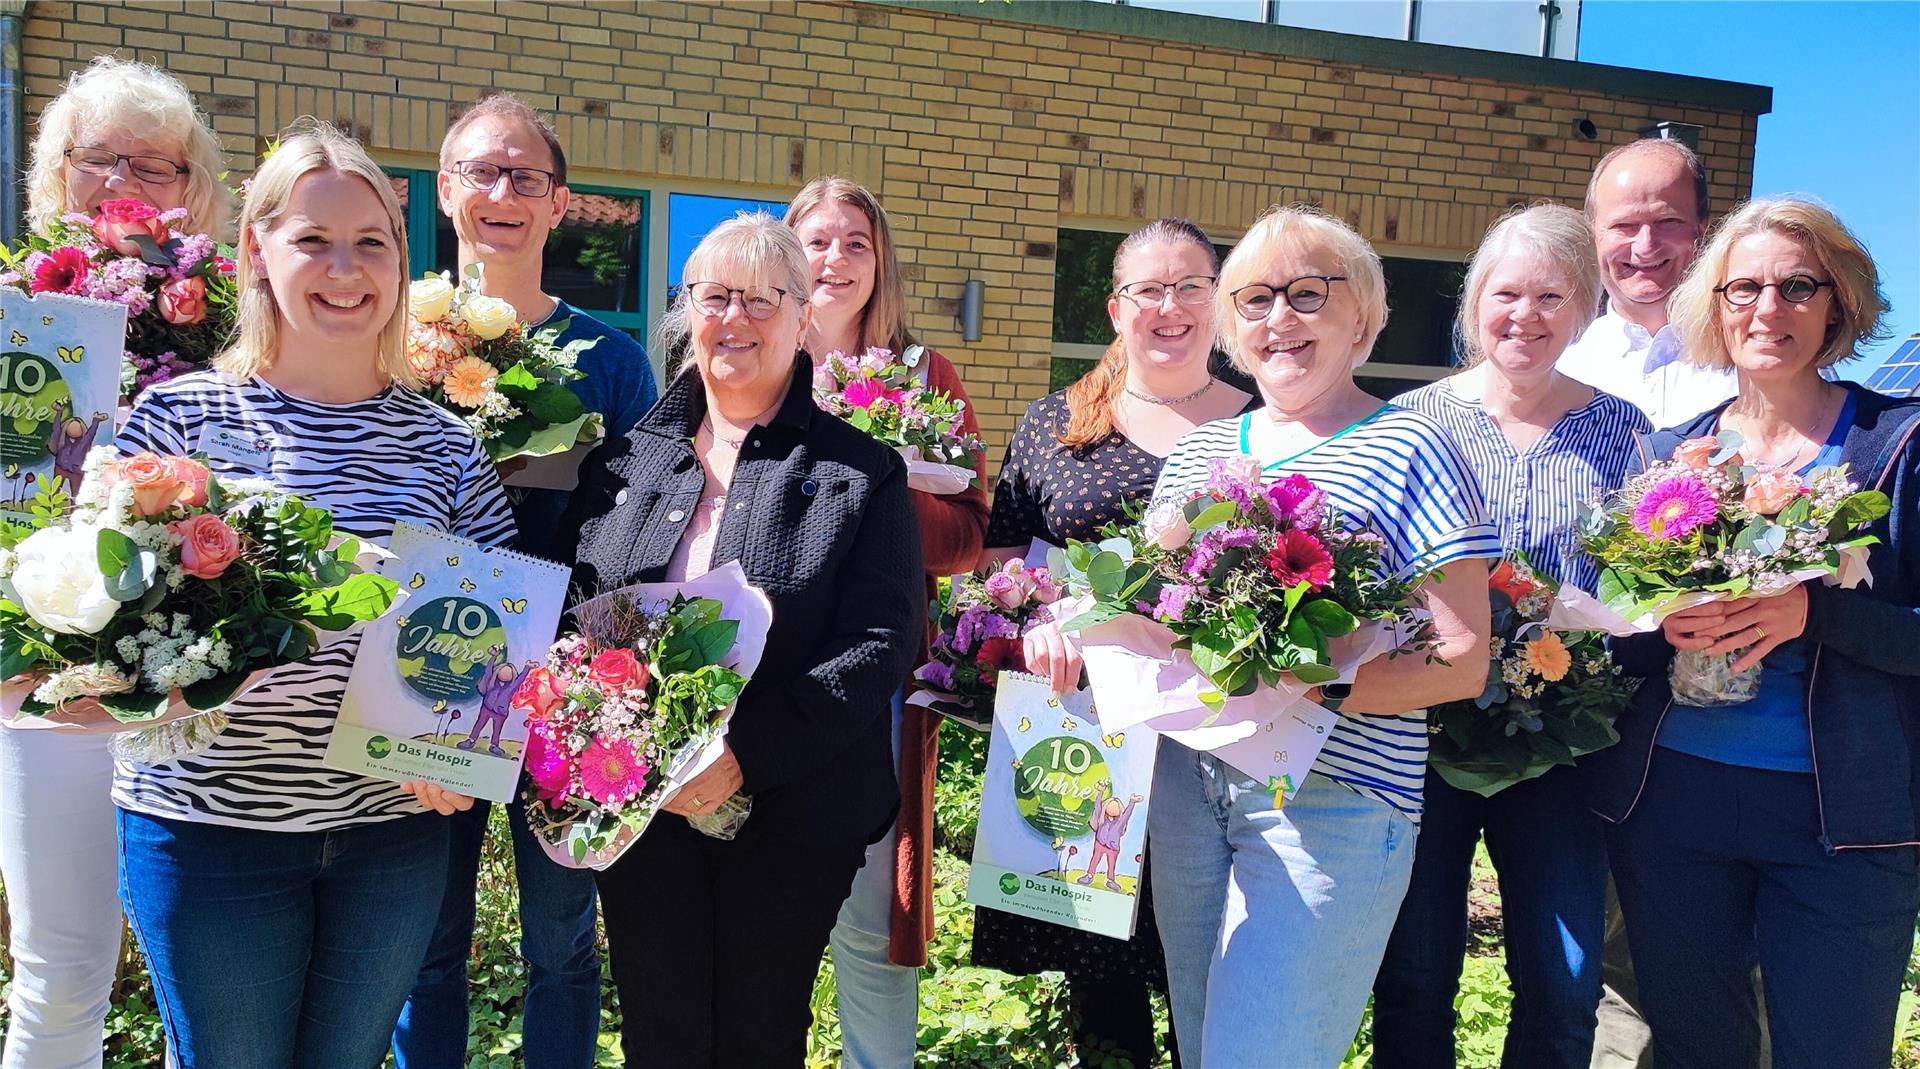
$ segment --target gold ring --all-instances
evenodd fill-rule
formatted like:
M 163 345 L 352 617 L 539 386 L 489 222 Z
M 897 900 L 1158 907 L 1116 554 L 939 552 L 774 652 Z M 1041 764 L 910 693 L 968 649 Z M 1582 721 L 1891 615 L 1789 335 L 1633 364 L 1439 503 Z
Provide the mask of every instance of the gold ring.
M 1763 627 L 1757 624 L 1752 626 L 1755 636 L 1755 642 L 1764 641 L 1767 636 Z

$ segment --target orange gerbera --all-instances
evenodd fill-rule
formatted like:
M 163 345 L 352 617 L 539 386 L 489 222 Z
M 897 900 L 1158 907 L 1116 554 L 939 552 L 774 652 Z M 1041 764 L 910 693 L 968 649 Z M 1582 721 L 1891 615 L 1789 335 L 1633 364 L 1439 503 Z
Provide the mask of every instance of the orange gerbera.
M 1548 630 L 1526 644 L 1526 657 L 1529 668 L 1547 682 L 1559 682 L 1565 677 L 1572 664 L 1570 653 L 1559 635 Z
M 441 384 L 442 389 L 449 400 L 458 405 L 468 408 L 477 408 L 487 400 L 498 373 L 493 366 L 476 357 L 469 356 L 461 359 L 450 368 Z

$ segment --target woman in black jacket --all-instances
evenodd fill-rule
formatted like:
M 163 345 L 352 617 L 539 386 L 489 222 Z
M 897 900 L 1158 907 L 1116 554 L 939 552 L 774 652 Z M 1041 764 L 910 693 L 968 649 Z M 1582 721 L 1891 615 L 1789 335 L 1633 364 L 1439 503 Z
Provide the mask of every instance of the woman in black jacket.
M 1620 743 L 1584 760 L 1596 810 L 1612 823 L 1608 848 L 1659 1067 L 1754 1066 L 1759 1041 L 1750 969 L 1757 953 L 1776 1066 L 1886 1066 L 1920 898 L 1920 815 L 1915 774 L 1920 751 L 1920 658 L 1920 453 L 1915 440 L 1920 407 L 1820 374 L 1876 334 L 1885 303 L 1872 259 L 1838 219 L 1817 203 L 1764 199 L 1728 217 L 1675 295 L 1675 320 L 1690 358 L 1738 370 L 1739 395 L 1722 407 L 1644 441 L 1634 468 L 1671 457 L 1685 440 L 1736 430 L 1745 463 L 1799 473 L 1845 463 L 1854 482 L 1889 494 L 1893 512 L 1872 526 L 1871 585 L 1845 589 L 1813 581 L 1773 596 L 1714 603 L 1668 616 L 1661 631 L 1618 642 L 1619 659 L 1629 673 L 1648 677 L 1619 721 Z M 1751 697 L 1742 700 L 1668 682 L 1676 653 L 1731 657 L 1731 670 L 1760 669 Z
M 891 692 L 908 671 L 925 614 L 919 543 L 902 458 L 812 402 L 810 359 L 798 348 L 809 317 L 806 255 L 790 228 L 762 212 L 719 225 L 692 253 L 665 329 L 668 341 L 688 340 L 689 364 L 632 432 L 589 459 L 566 526 L 579 532 L 574 579 L 582 597 L 638 582 L 684 581 L 736 559 L 773 604 L 773 622 L 762 659 L 732 718 L 725 756 L 675 795 L 664 809 L 682 817 L 708 816 L 737 792 L 751 797 L 752 810 L 735 840 L 710 838 L 674 816 L 662 816 L 599 881 L 613 969 L 624 1013 L 623 1048 L 634 1066 L 797 1066 L 803 1063 L 812 982 L 839 908 L 869 845 L 887 831 L 898 804 L 887 717 Z

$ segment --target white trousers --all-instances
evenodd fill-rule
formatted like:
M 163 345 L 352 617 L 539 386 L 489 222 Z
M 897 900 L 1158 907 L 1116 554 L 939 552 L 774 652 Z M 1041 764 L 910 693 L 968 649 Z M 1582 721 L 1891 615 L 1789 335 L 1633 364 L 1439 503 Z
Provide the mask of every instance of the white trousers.
M 831 940 L 843 1050 L 842 1069 L 911 1069 L 917 1045 L 918 969 L 892 965 L 888 955 L 898 824 L 881 840 L 868 848 L 866 859 L 841 910 Z M 901 694 L 894 695 L 893 750 L 897 764 L 901 742 L 902 716 Z

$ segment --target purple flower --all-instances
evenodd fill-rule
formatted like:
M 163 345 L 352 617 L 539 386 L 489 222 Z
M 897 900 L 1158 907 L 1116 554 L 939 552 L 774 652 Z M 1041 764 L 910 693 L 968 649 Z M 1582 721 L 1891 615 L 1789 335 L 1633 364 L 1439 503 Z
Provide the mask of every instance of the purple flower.
M 1267 487 L 1265 496 L 1274 515 L 1283 522 L 1302 527 L 1316 527 L 1323 521 L 1326 505 L 1326 495 L 1304 476 L 1296 473 Z
M 951 667 L 935 659 L 923 665 L 916 674 L 920 680 L 940 690 L 951 691 L 955 686 Z
M 1221 499 L 1234 502 L 1242 512 L 1250 511 L 1255 497 L 1259 491 L 1257 465 L 1252 477 L 1248 477 L 1246 470 L 1247 465 L 1239 462 L 1243 459 L 1237 456 L 1230 458 L 1215 458 L 1209 462 L 1209 476 L 1205 490 Z
M 1226 550 L 1251 547 L 1257 544 L 1259 534 L 1254 529 L 1246 527 L 1223 528 L 1217 526 L 1207 531 L 1196 545 L 1184 569 L 1185 573 L 1191 578 L 1206 578 L 1217 565 L 1219 555 Z
M 1158 602 L 1152 609 L 1152 615 L 1166 622 L 1171 623 L 1182 621 L 1192 599 L 1199 591 L 1198 587 L 1186 584 L 1168 584 L 1163 586 Z

